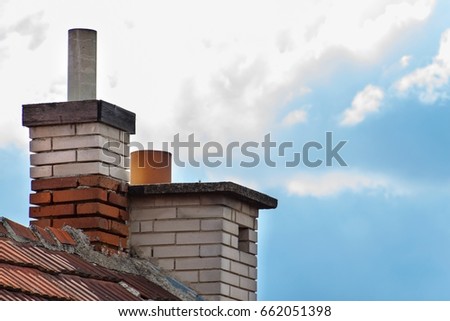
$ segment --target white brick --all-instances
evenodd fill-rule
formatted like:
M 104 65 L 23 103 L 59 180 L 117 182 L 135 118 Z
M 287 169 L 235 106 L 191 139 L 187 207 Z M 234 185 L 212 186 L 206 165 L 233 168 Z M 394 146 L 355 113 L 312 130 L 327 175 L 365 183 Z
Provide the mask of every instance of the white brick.
M 31 152 L 35 152 L 50 151 L 52 147 L 52 139 L 50 138 L 38 138 L 30 141 L 29 148 Z
M 248 266 L 238 262 L 232 261 L 231 260 L 231 264 L 230 268 L 231 272 L 232 272 L 236 273 L 240 275 L 247 276 L 249 275 L 249 268 Z
M 239 244 L 239 240 L 237 236 L 231 235 L 230 244 L 230 246 L 237 249 Z
M 230 286 L 230 296 L 233 298 L 235 298 L 242 301 L 248 301 L 249 297 L 249 292 L 245 290 L 232 286 Z
M 238 235 L 239 231 L 239 227 L 238 224 L 229 221 L 224 219 L 203 219 L 201 223 L 201 229 L 206 231 L 207 230 L 222 230 L 230 233 L 236 235 Z
M 217 281 L 227 283 L 232 285 L 239 286 L 239 283 L 240 279 L 238 275 L 225 271 L 221 270 L 202 270 L 204 271 L 200 271 L 200 282 L 212 282 Z
M 49 137 L 68 136 L 75 135 L 75 125 L 54 125 L 50 126 L 45 126 L 31 127 L 30 130 L 30 138 L 45 138 Z
M 240 211 L 242 207 L 242 203 L 240 201 L 230 197 L 221 195 L 202 195 L 200 198 L 201 204 L 208 205 L 219 205 L 226 206 L 233 209 Z
M 239 277 L 239 286 L 244 289 L 254 292 L 256 292 L 257 288 L 257 284 L 255 280 L 253 279 L 248 278 L 244 277 L 240 276 L 242 277 Z
M 172 197 L 169 195 L 158 195 L 158 197 L 154 198 L 154 206 L 158 206 L 162 207 L 167 206 L 173 206 Z
M 251 267 L 249 267 L 249 275 L 247 275 L 251 278 L 256 280 L 257 278 L 257 268 Z
M 53 139 L 53 150 L 61 150 L 83 148 L 104 148 L 107 144 L 108 140 L 104 137 L 99 135 L 88 135 L 84 136 L 77 136 L 61 137 L 57 137 Z
M 68 164 L 54 165 L 54 176 L 68 176 L 77 175 L 92 174 L 96 174 L 109 175 L 109 168 L 105 164 L 98 162 L 92 162 L 90 163 L 72 163 Z
M 125 168 L 125 158 L 121 155 L 119 155 L 104 149 L 94 148 L 96 149 L 82 149 L 76 151 L 77 155 L 77 161 L 81 162 L 92 161 L 97 161 L 106 163 L 114 165 L 120 167 Z
M 217 282 L 213 282 L 211 283 L 202 283 L 192 284 L 192 287 L 200 294 L 207 294 L 212 295 L 216 294 L 228 296 L 230 293 L 230 287 L 229 285 Z
M 39 178 L 50 177 L 53 175 L 52 166 L 39 166 L 37 167 L 31 167 L 30 170 L 30 177 L 33 178 Z
M 122 131 L 121 132 L 119 140 L 124 143 L 127 144 L 131 143 L 130 142 L 130 134 L 126 132 Z
M 247 253 L 240 251 L 240 259 L 239 261 L 245 264 L 249 265 L 253 267 L 256 267 L 257 265 L 257 258 L 255 255 Z
M 76 134 L 79 135 L 86 135 L 99 134 L 103 136 L 112 138 L 118 140 L 122 139 L 121 138 L 121 132 L 120 130 L 102 123 L 91 123 L 77 124 L 76 127 Z
M 235 214 L 235 220 L 239 225 L 243 226 L 254 229 L 254 224 L 255 220 L 254 218 L 246 214 L 241 213 L 236 211 L 234 214 Z
M 177 244 L 202 244 L 221 243 L 228 244 L 229 239 L 229 235 L 226 234 L 220 231 L 216 231 L 214 232 L 195 232 L 177 233 Z
M 175 243 L 175 234 L 173 233 L 141 233 L 139 234 L 132 234 L 130 237 L 130 242 L 132 246 L 138 246 L 143 245 L 147 246 L 162 245 L 170 245 Z
M 239 240 L 242 241 L 246 241 L 257 242 L 257 232 L 251 229 L 247 228 L 241 228 L 239 231 Z
M 109 168 L 109 174 L 110 176 L 126 182 L 129 182 L 130 178 L 130 172 L 127 170 L 126 169 L 114 166 L 111 165 Z
M 257 301 L 257 294 L 253 292 L 249 292 L 249 301 Z
M 158 232 L 159 231 L 198 231 L 200 228 L 200 221 L 198 220 L 191 220 L 186 219 L 182 220 L 161 220 L 155 221 L 154 226 L 154 231 Z
M 153 230 L 153 221 L 141 221 L 140 224 L 141 232 L 152 232 Z
M 180 281 L 190 283 L 195 283 L 199 282 L 198 271 L 173 271 L 171 274 Z
M 239 251 L 230 247 L 220 244 L 212 244 L 210 245 L 201 245 L 200 248 L 200 254 L 202 257 L 215 256 L 220 256 L 232 259 L 238 261 L 239 259 Z
M 225 245 L 219 244 L 211 244 L 209 245 L 201 245 L 200 248 L 200 256 L 203 257 L 213 257 L 220 256 L 222 251 L 221 248 Z
M 247 241 L 241 241 L 243 242 L 239 242 L 239 247 L 238 245 L 239 250 L 252 254 L 256 255 L 257 253 L 257 247 L 255 243 Z
M 213 269 L 215 270 L 200 270 L 199 272 L 200 276 L 199 280 L 201 281 L 199 282 L 209 282 L 220 281 L 221 279 L 221 274 L 222 270 L 218 269 Z M 239 276 L 238 279 L 239 281 Z
M 176 246 L 155 246 L 153 249 L 153 256 L 158 258 L 181 257 L 194 257 L 192 256 L 198 257 L 199 255 L 199 246 L 195 245 L 183 246 L 178 245 Z
M 177 258 L 175 262 L 176 268 L 178 270 L 195 270 L 216 269 L 224 269 L 227 262 L 223 259 L 219 257 L 207 258 L 203 258 L 197 257 L 199 258 Z
M 257 218 L 259 216 L 259 212 L 258 208 L 251 206 L 250 205 L 250 210 L 248 214 L 253 217 Z
M 203 206 L 199 207 L 181 207 L 177 208 L 177 217 L 182 218 L 219 218 L 223 217 L 224 209 L 224 207 L 220 206 Z
M 199 196 L 194 194 L 195 195 L 177 195 L 171 196 L 172 204 L 175 205 L 187 206 L 190 205 L 200 205 L 200 200 Z
M 158 262 L 158 266 L 163 269 L 170 270 L 172 270 L 171 271 L 175 269 L 175 260 L 173 259 L 159 259 Z
M 148 196 L 135 196 L 129 195 L 130 209 L 133 208 L 137 209 L 144 208 L 154 207 L 155 206 L 154 197 Z
M 130 232 L 133 233 L 139 233 L 141 230 L 140 226 L 140 222 L 132 221 L 134 222 L 130 222 Z
M 239 260 L 239 251 L 236 249 L 227 246 L 223 246 L 225 247 L 222 247 L 222 251 L 221 255 L 224 257 L 229 258 L 235 260 Z
M 138 257 L 143 258 L 152 258 L 152 250 L 153 250 L 151 246 L 141 246 L 137 247 L 133 247 L 133 251 L 135 251 Z
M 130 216 L 132 220 L 146 220 L 165 219 L 176 218 L 176 208 L 138 208 L 134 207 L 133 202 L 130 208 Z
M 205 231 L 212 230 L 222 230 L 222 224 L 223 226 L 222 219 L 206 219 L 201 221 L 201 230 L 207 230 Z
M 130 148 L 128 144 L 125 144 L 119 141 L 112 140 L 108 140 L 108 143 L 102 146 L 104 148 L 111 151 L 112 152 L 128 157 L 129 157 L 130 153 Z
M 69 151 L 49 152 L 44 152 L 30 155 L 30 161 L 31 165 L 47 165 L 76 162 L 76 152 L 72 150 Z

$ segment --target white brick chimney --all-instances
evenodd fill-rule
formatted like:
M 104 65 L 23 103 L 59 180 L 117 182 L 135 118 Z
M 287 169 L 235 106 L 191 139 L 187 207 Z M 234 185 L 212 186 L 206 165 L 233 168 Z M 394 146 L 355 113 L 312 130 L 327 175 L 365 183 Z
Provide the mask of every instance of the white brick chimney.
M 134 186 L 129 186 L 130 214 L 130 249 L 139 256 L 157 260 L 159 265 L 172 273 L 176 277 L 187 283 L 207 299 L 212 300 L 256 300 L 257 282 L 257 220 L 260 209 L 276 208 L 277 201 L 269 196 L 230 182 L 220 182 L 216 183 L 187 183 L 153 184 Z

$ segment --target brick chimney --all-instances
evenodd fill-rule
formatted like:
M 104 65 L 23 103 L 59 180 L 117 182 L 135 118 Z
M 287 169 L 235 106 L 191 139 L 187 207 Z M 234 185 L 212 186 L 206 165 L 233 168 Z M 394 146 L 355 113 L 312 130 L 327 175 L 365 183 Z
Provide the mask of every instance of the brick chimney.
M 209 300 L 256 300 L 257 282 L 257 221 L 260 209 L 268 209 L 277 207 L 277 200 L 271 197 L 231 182 L 218 182 L 214 183 L 177 183 L 138 185 L 129 187 L 130 212 L 130 241 L 131 251 L 142 257 L 156 260 L 159 265 L 169 271 L 180 280 L 187 283 L 195 290 Z
M 135 114 L 105 101 L 95 99 L 96 59 L 96 32 L 88 29 L 69 29 L 69 49 L 68 102 L 23 105 L 23 125 L 29 128 L 30 139 L 31 187 L 34 192 L 30 196 L 30 212 L 31 224 L 43 227 L 61 227 L 65 225 L 83 229 L 97 248 L 106 249 L 123 250 L 127 249 L 128 227 L 127 228 L 128 212 L 127 185 L 129 178 L 129 144 L 130 134 L 135 134 Z
M 130 158 L 129 144 L 130 134 L 135 134 L 135 113 L 95 98 L 96 60 L 96 31 L 84 29 L 69 30 L 69 53 L 68 102 L 23 105 L 23 125 L 29 128 L 30 138 L 31 186 L 34 193 L 30 194 L 30 212 L 31 224 L 43 227 L 58 228 L 67 225 L 84 230 L 98 250 L 112 252 L 127 251 L 142 258 L 152 259 L 180 280 L 188 284 L 208 300 L 256 300 L 257 282 L 257 221 L 260 209 L 269 209 L 277 207 L 277 199 L 231 182 L 199 183 L 171 183 L 170 153 L 159 151 L 139 151 L 132 154 L 132 185 L 128 184 L 130 176 L 128 169 Z

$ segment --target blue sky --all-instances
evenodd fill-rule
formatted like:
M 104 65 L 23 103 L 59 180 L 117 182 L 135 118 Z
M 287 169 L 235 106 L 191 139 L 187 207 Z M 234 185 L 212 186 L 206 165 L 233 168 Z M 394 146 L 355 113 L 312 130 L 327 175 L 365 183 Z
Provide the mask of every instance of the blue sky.
M 450 300 L 450 254 L 447 248 L 450 243 L 450 152 L 449 109 L 450 43 L 449 1 L 424 0 L 323 1 L 221 2 L 149 2 L 99 1 L 94 4 L 85 1 L 63 4 L 53 1 L 0 1 L 0 75 L 2 116 L 0 124 L 0 164 L 4 170 L 0 176 L 0 214 L 26 224 L 29 192 L 27 132 L 21 126 L 20 105 L 27 103 L 66 100 L 67 29 L 78 27 L 94 28 L 99 31 L 98 97 L 138 113 L 136 142 L 171 142 L 176 132 L 185 138 L 192 132 L 202 142 L 261 142 L 268 132 L 277 143 L 292 142 L 298 152 L 307 141 L 325 142 L 325 132 L 333 132 L 333 141 L 347 140 L 340 153 L 348 165 L 311 168 L 300 165 L 294 168 L 283 167 L 284 158 L 278 158 L 275 169 L 262 164 L 253 168 L 240 168 L 238 154 L 233 167 L 174 168 L 174 181 L 213 181 L 232 180 L 279 198 L 278 209 L 260 212 L 258 296 L 262 300 Z M 310 156 L 324 156 L 319 151 Z M 91 11 L 82 11 L 85 4 Z

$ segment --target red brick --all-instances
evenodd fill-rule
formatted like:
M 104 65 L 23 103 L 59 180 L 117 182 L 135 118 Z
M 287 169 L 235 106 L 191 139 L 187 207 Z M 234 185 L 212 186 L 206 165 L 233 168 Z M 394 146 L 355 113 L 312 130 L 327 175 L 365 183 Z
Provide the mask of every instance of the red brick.
M 124 245 L 123 242 L 124 239 L 116 235 L 111 234 L 106 232 L 98 231 L 86 231 L 85 233 L 89 238 L 91 242 L 96 243 L 102 243 L 106 244 L 111 245 L 118 248 L 126 247 L 126 242 Z
M 109 231 L 112 233 L 127 237 L 128 235 L 128 227 L 126 224 L 115 221 L 110 221 Z
M 32 224 L 35 231 L 37 233 L 48 243 L 51 245 L 57 245 L 57 244 L 52 235 L 45 229 L 41 227 L 34 224 Z
M 69 233 L 60 229 L 59 229 L 51 227 L 48 228 L 54 236 L 59 242 L 63 244 L 75 246 L 77 244 L 76 242 Z
M 121 182 L 118 180 L 108 177 L 100 175 L 87 175 L 89 176 L 85 176 L 79 177 L 79 182 L 80 186 L 98 187 L 102 187 L 106 189 L 117 191 L 119 190 Z
M 77 214 L 91 215 L 96 214 L 102 215 L 107 217 L 111 217 L 116 219 L 120 218 L 120 211 L 118 208 L 108 205 L 96 202 L 92 203 L 86 203 L 78 204 L 77 207 Z
M 73 204 L 63 204 L 59 205 L 52 205 L 37 207 L 30 207 L 29 214 L 30 218 L 53 217 L 72 215 L 76 214 L 75 213 L 75 205 Z
M 29 200 L 31 204 L 38 205 L 43 204 L 47 204 L 51 203 L 51 193 L 49 192 L 40 192 L 31 194 Z
M 111 192 L 108 193 L 108 201 L 111 203 L 119 206 L 125 208 L 128 206 L 128 201 L 127 197 L 121 195 L 111 191 Z
M 119 215 L 120 219 L 125 220 L 123 221 L 128 221 L 129 219 L 129 212 L 124 210 L 119 210 Z
M 59 191 L 55 191 L 53 194 L 53 202 L 58 203 L 71 202 L 75 201 L 98 200 L 107 201 L 107 193 L 105 190 L 98 188 L 83 188 L 79 189 L 74 189 Z
M 108 230 L 110 225 L 109 221 L 107 219 L 98 217 L 86 217 L 82 216 L 84 217 L 69 218 L 53 219 L 53 227 L 60 228 L 66 226 L 70 226 L 74 228 L 81 229 L 98 228 Z
M 8 219 L 5 219 L 8 225 L 9 225 L 16 235 L 29 240 L 34 241 L 38 241 L 38 239 L 37 237 L 29 228 L 15 222 Z
M 30 225 L 42 228 L 43 229 L 45 229 L 47 227 L 51 227 L 52 225 L 52 219 L 48 219 L 40 218 L 42 219 L 30 221 Z
M 50 190 L 54 190 L 68 188 L 73 188 L 77 187 L 78 182 L 77 177 L 65 177 L 61 178 L 57 178 L 43 179 L 33 180 L 31 183 L 31 188 L 33 191 Z

